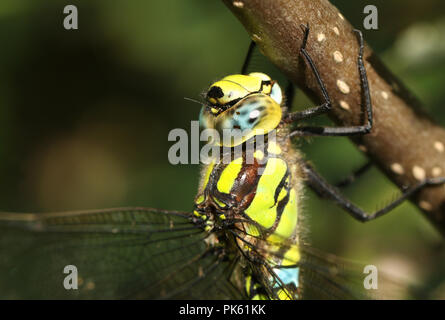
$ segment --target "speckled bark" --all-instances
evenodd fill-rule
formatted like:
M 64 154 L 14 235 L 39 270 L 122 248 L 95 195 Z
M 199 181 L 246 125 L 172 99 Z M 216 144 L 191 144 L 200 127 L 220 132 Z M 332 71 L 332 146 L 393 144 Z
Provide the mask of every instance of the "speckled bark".
M 330 116 L 338 124 L 349 125 L 362 123 L 363 115 L 360 108 L 361 97 L 360 82 L 357 67 L 358 41 L 351 25 L 329 1 L 325 0 L 222 0 L 238 18 L 264 54 L 317 103 L 322 101 L 321 93 L 311 72 L 304 64 L 298 55 L 303 35 L 300 25 L 309 23 L 311 28 L 307 49 L 316 64 L 325 83 L 333 103 L 333 110 Z M 370 85 L 374 114 L 374 127 L 370 134 L 353 140 L 398 187 L 413 185 L 426 177 L 445 176 L 445 130 L 420 111 L 419 104 L 395 77 L 382 64 L 370 48 L 366 45 L 364 59 Z M 445 186 L 427 188 L 418 193 L 412 201 L 418 206 L 443 235 L 445 235 Z

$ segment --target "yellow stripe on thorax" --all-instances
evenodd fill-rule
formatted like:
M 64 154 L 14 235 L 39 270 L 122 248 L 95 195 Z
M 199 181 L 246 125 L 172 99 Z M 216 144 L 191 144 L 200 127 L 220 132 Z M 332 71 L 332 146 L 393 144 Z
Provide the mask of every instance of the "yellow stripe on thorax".
M 217 183 L 217 188 L 219 192 L 224 193 L 229 193 L 242 167 L 242 163 L 243 161 L 242 157 L 239 157 L 228 164 L 224 169 Z
M 274 197 L 276 188 L 278 187 L 287 170 L 287 166 L 286 162 L 279 158 L 270 158 L 267 162 L 266 167 L 258 183 L 256 193 L 254 198 L 249 206 L 244 212 L 253 220 L 266 228 L 272 227 L 277 217 L 276 206 Z
M 211 163 L 207 165 L 205 169 L 205 173 L 202 178 L 200 187 L 199 189 L 197 198 L 195 200 L 195 204 L 199 204 L 203 202 L 205 199 L 204 191 L 209 181 L 210 176 L 212 171 L 213 171 L 215 163 L 213 160 Z
M 272 141 L 270 142 L 269 142 L 267 151 L 270 153 L 277 154 L 281 154 L 282 151 L 280 147 L 276 142 Z
M 281 242 L 287 239 L 293 235 L 297 226 L 298 214 L 297 200 L 296 191 L 292 188 L 289 193 L 289 198 L 288 202 L 283 210 L 280 220 L 277 227 L 272 235 L 267 239 L 273 242 Z
M 285 252 L 284 257 L 284 258 L 281 263 L 281 266 L 291 266 L 296 264 L 300 261 L 301 257 L 299 247 L 298 249 L 297 245 L 295 245 Z
M 203 191 L 206 187 L 209 181 L 210 176 L 214 168 L 215 162 L 213 161 L 208 165 L 207 165 L 205 174 L 202 182 L 201 191 Z

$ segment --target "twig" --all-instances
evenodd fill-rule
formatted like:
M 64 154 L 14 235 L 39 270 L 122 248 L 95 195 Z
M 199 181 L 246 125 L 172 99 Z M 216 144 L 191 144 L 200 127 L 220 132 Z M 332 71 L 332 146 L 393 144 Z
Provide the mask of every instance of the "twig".
M 361 99 L 360 80 L 357 69 L 358 42 L 351 25 L 328 0 L 223 0 L 243 25 L 264 54 L 318 105 L 322 100 L 321 93 L 311 72 L 303 63 L 298 54 L 301 45 L 303 33 L 299 25 L 309 23 L 311 29 L 307 49 L 315 63 L 325 83 L 333 103 L 333 110 L 330 114 L 332 120 L 339 124 L 347 126 L 362 123 L 363 117 L 360 107 Z M 364 52 L 364 60 L 370 85 L 374 114 L 374 126 L 371 134 L 352 139 L 365 154 L 396 184 L 401 188 L 412 185 L 427 177 L 445 176 L 445 130 L 420 111 L 419 103 L 394 75 L 393 76 L 367 45 Z M 417 194 L 412 200 L 441 233 L 445 236 L 445 186 L 427 187 Z

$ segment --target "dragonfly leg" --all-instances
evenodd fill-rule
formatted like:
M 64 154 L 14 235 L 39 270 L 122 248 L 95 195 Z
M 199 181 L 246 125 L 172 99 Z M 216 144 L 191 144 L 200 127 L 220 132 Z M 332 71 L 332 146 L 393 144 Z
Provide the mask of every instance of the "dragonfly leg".
M 289 123 L 303 119 L 306 119 L 326 113 L 332 109 L 330 98 L 324 83 L 317 69 L 315 64 L 306 49 L 307 40 L 309 35 L 310 30 L 309 25 L 301 25 L 304 32 L 303 42 L 300 50 L 300 54 L 304 57 L 306 61 L 309 65 L 314 75 L 321 90 L 324 99 L 324 103 L 322 105 L 310 108 L 306 110 L 291 113 L 286 116 L 283 120 L 284 122 Z
M 372 166 L 373 164 L 370 160 L 356 170 L 352 172 L 349 176 L 340 181 L 335 184 L 335 187 L 339 188 L 348 186 L 352 183 L 363 174 L 369 170 Z
M 288 110 L 290 110 L 292 106 L 292 103 L 294 99 L 295 95 L 295 87 L 292 82 L 288 80 L 288 82 L 285 90 L 286 104 Z
M 246 75 L 250 64 L 253 52 L 256 46 L 256 43 L 253 41 L 252 40 L 249 46 L 248 51 L 242 66 L 241 70 L 241 74 Z
M 367 134 L 371 131 L 373 123 L 372 107 L 369 86 L 365 66 L 364 68 L 363 57 L 364 42 L 362 33 L 358 30 L 353 30 L 357 33 L 359 41 L 358 68 L 360 76 L 362 93 L 364 101 L 363 105 L 367 120 L 365 124 L 357 126 L 343 127 L 313 127 L 307 126 L 296 128 L 295 131 L 291 132 L 290 137 L 297 136 L 347 136 Z M 305 119 L 323 114 L 331 110 L 332 106 L 331 101 L 324 83 L 320 76 L 316 66 L 309 54 L 305 48 L 309 33 L 309 25 L 303 26 L 304 34 L 303 43 L 300 52 L 308 63 L 315 77 L 322 92 L 324 100 L 323 104 L 303 111 L 291 113 L 282 121 L 288 123 L 300 120 Z
M 307 180 L 306 182 L 310 188 L 316 192 L 319 196 L 333 200 L 336 204 L 342 208 L 354 218 L 362 222 L 365 222 L 373 220 L 389 212 L 424 187 L 429 186 L 440 185 L 445 183 L 445 177 L 426 179 L 404 190 L 401 196 L 383 208 L 371 214 L 366 212 L 354 204 L 342 194 L 339 191 L 336 187 L 330 184 L 320 175 L 319 175 L 311 165 L 301 160 L 301 164 Z

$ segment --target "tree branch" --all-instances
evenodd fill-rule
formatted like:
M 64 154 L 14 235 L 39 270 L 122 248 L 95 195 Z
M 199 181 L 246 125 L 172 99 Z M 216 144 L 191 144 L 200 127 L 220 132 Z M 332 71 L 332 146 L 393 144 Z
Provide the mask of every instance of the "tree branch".
M 329 115 L 336 123 L 347 126 L 362 123 L 360 80 L 357 67 L 358 42 L 352 26 L 329 1 L 323 0 L 222 0 L 241 22 L 262 52 L 267 57 L 318 105 L 323 99 L 312 72 L 301 61 L 299 54 L 303 33 L 299 25 L 309 23 L 311 31 L 307 45 L 307 49 L 315 63 L 325 83 L 333 103 L 333 110 Z M 374 125 L 371 134 L 352 139 L 396 185 L 400 187 L 413 185 L 427 177 L 445 176 L 445 130 L 420 111 L 419 104 L 397 78 L 391 74 L 366 44 L 364 54 L 364 61 L 370 85 L 374 114 Z M 411 201 L 418 206 L 443 235 L 445 235 L 445 186 L 423 188 Z

